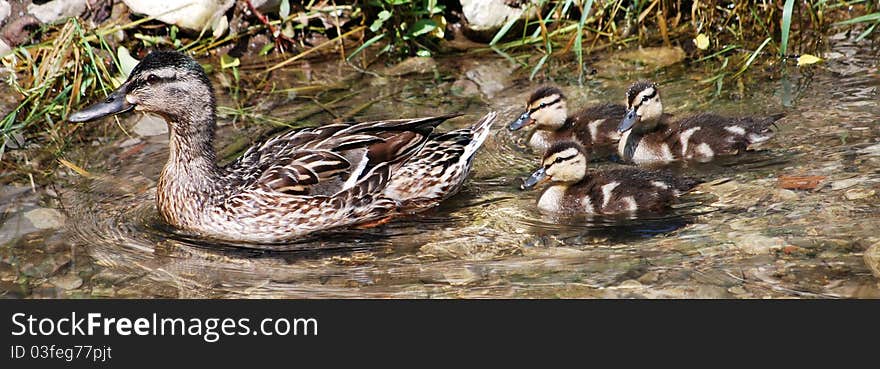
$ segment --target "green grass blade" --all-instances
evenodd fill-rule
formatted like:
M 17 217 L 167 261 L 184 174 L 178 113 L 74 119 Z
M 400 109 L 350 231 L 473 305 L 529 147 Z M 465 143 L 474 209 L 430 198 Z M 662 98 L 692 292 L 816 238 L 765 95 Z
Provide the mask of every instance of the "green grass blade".
M 375 36 L 364 43 L 352 52 L 352 53 L 345 59 L 349 61 L 357 55 L 363 50 L 386 36 L 386 33 L 382 33 L 382 34 Z
M 543 66 L 551 54 L 548 51 L 548 53 L 544 55 L 533 69 L 530 75 L 529 80 L 533 80 L 535 76 L 540 70 Z
M 788 42 L 790 33 L 790 29 L 792 18 L 793 7 L 795 0 L 786 0 L 784 4 L 783 13 L 781 36 L 781 41 L 780 56 L 784 58 L 787 52 Z
M 749 68 L 756 58 L 767 44 L 771 41 L 771 37 L 767 37 L 763 42 L 753 53 L 743 66 L 734 76 L 735 77 L 739 76 Z
M 579 72 L 579 78 L 578 76 L 579 85 L 583 85 L 584 75 L 582 42 L 583 36 L 583 29 L 593 5 L 593 0 L 587 0 L 581 12 L 581 17 L 578 24 L 576 38 L 574 46 L 574 50 L 577 57 Z
M 880 21 L 880 12 L 865 15 L 847 20 L 839 22 L 834 23 L 835 26 L 840 25 L 846 25 L 858 23 L 876 21 Z
M 511 17 L 502 27 L 496 34 L 488 45 L 493 46 L 504 37 L 509 30 L 519 19 L 515 17 Z

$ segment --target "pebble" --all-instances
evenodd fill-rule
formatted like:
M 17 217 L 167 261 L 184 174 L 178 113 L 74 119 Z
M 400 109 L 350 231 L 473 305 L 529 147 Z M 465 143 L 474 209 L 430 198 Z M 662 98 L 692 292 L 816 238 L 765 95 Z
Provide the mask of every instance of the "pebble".
M 515 68 L 506 60 L 496 60 L 498 61 L 479 65 L 465 72 L 465 76 L 476 84 L 480 90 L 486 97 L 491 98 L 497 93 L 505 89 L 510 84 L 512 72 Z
M 839 190 L 848 188 L 860 183 L 865 180 L 862 178 L 851 178 L 849 179 L 839 180 L 831 183 L 831 190 Z
M 657 282 L 659 279 L 659 273 L 656 271 L 649 271 L 638 278 L 638 281 L 643 284 L 651 284 Z
M 83 281 L 80 277 L 73 274 L 66 274 L 64 275 L 51 277 L 48 282 L 56 287 L 65 290 L 71 290 L 76 289 L 82 286 Z
M 880 278 L 880 242 L 877 242 L 868 248 L 864 253 L 864 260 L 866 264 L 871 270 L 876 278 Z
M 850 189 L 845 192 L 845 197 L 849 200 L 856 200 L 868 198 L 874 196 L 876 192 L 874 190 L 858 189 Z
M 470 97 L 479 95 L 479 88 L 476 83 L 467 79 L 459 79 L 454 82 L 451 88 L 451 93 L 456 96 L 463 97 Z
M 157 116 L 149 114 L 144 114 L 134 127 L 133 131 L 140 136 L 145 137 L 167 134 L 168 130 L 166 122 L 161 118 Z
M 728 292 L 729 292 L 736 295 L 742 295 L 747 293 L 747 292 L 743 287 L 739 286 L 729 287 Z
M 410 74 L 424 74 L 433 72 L 436 68 L 437 65 L 435 60 L 430 57 L 410 57 L 388 69 L 385 74 L 392 76 L 402 76 Z
M 65 216 L 55 209 L 47 208 L 39 208 L 28 211 L 23 216 L 30 221 L 36 229 L 51 229 L 63 226 L 65 220 Z
M 631 280 L 629 280 L 624 281 L 617 286 L 620 288 L 638 288 L 643 287 L 643 284 L 637 280 L 630 279 Z
M 752 255 L 769 254 L 772 249 L 781 249 L 784 245 L 784 240 L 777 237 L 771 237 L 755 234 L 741 234 L 734 232 L 727 234 L 734 242 L 737 248 L 742 251 Z

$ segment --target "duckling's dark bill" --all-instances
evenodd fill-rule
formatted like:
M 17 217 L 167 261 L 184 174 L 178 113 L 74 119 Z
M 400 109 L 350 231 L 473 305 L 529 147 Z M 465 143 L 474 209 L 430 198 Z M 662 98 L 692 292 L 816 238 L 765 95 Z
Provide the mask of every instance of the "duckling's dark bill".
M 526 111 L 515 121 L 508 125 L 508 131 L 515 131 L 520 129 L 532 123 L 530 115 L 531 111 Z
M 105 101 L 94 104 L 86 108 L 74 113 L 69 116 L 68 121 L 73 122 L 85 122 L 94 120 L 108 116 L 126 112 L 134 108 L 134 105 L 128 102 L 125 97 L 124 88 L 120 88 L 109 95 Z
M 549 179 L 546 173 L 546 168 L 543 167 L 532 173 L 530 177 L 525 180 L 521 186 L 521 189 L 525 190 L 530 189 L 541 183 L 542 183 Z
M 638 118 L 635 109 L 629 109 L 617 129 L 618 132 L 624 132 L 632 128 L 635 123 L 637 122 Z

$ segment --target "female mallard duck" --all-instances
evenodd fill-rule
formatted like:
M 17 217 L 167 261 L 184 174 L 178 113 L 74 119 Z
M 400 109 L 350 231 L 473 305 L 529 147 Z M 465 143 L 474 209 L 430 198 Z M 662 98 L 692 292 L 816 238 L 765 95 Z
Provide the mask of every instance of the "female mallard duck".
M 489 113 L 471 129 L 460 130 L 430 138 L 434 127 L 455 115 L 346 124 L 334 124 L 288 132 L 249 149 L 238 159 L 223 167 L 217 165 L 213 146 L 216 108 L 213 88 L 201 66 L 185 54 L 169 51 L 158 51 L 150 54 L 137 65 L 127 80 L 106 99 L 70 116 L 70 122 L 83 122 L 133 110 L 155 113 L 163 117 L 169 125 L 169 156 L 157 184 L 157 202 L 159 213 L 166 222 L 179 228 L 222 239 L 253 242 L 276 242 L 290 240 L 314 232 L 337 227 L 378 223 L 397 213 L 412 200 L 421 205 L 447 198 L 460 187 L 469 170 L 474 154 L 485 138 L 496 114 Z
M 681 160 L 710 161 L 713 157 L 721 155 L 734 155 L 747 149 L 750 145 L 766 141 L 772 137 L 774 133 L 771 126 L 785 114 L 777 114 L 765 117 L 742 117 L 734 118 L 704 113 L 675 120 L 669 114 L 664 114 L 657 85 L 648 81 L 639 81 L 630 86 L 627 92 L 627 112 L 617 128 L 622 133 L 618 146 L 618 154 L 623 160 L 639 164 L 664 163 Z
M 692 189 L 699 181 L 676 177 L 667 171 L 649 170 L 631 167 L 601 171 L 591 171 L 587 170 L 588 154 L 582 146 L 574 142 L 560 142 L 551 147 L 545 154 L 542 161 L 542 167 L 535 171 L 523 184 L 523 189 L 528 189 L 547 181 L 553 182 L 541 195 L 538 201 L 538 208 L 544 212 L 565 213 L 609 214 L 642 211 L 658 211 L 666 207 L 679 195 Z
M 555 87 L 542 87 L 532 94 L 527 103 L 526 111 L 515 121 L 508 126 L 509 131 L 515 131 L 532 124 L 536 124 L 536 128 L 529 140 L 529 146 L 543 152 L 555 143 L 560 141 L 575 140 L 585 147 L 588 151 L 604 155 L 614 153 L 614 147 L 620 136 L 616 129 L 620 119 L 626 113 L 626 108 L 618 104 L 600 104 L 580 110 L 569 116 L 567 112 L 566 99 L 561 90 Z

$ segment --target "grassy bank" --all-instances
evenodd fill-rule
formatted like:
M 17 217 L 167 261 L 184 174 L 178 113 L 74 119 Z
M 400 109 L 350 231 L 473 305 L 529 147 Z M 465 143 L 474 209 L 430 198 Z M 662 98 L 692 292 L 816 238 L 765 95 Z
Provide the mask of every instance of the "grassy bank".
M 16 95 L 16 101 L 0 120 L 0 168 L 6 173 L 24 173 L 41 178 L 49 175 L 64 149 L 100 132 L 78 132 L 82 130 L 109 129 L 104 127 L 65 124 L 65 117 L 82 105 L 104 96 L 124 78 L 118 52 L 121 45 L 138 57 L 155 48 L 175 48 L 200 56 L 211 56 L 212 72 L 225 74 L 237 106 L 226 109 L 238 113 L 259 97 L 271 75 L 320 54 L 333 54 L 366 71 L 411 55 L 435 55 L 454 52 L 448 45 L 451 37 L 463 37 L 451 30 L 461 20 L 461 10 L 455 1 L 417 0 L 374 0 L 366 1 L 311 1 L 303 5 L 283 0 L 280 12 L 264 14 L 229 33 L 215 38 L 205 33 L 186 33 L 148 18 L 122 16 L 98 25 L 74 18 L 33 31 L 31 42 L 16 47 L 3 60 L 7 89 Z M 719 90 L 724 84 L 748 74 L 753 66 L 767 63 L 786 64 L 806 54 L 819 55 L 826 35 L 850 30 L 857 39 L 876 38 L 875 28 L 880 22 L 879 1 L 709 1 L 541 0 L 533 2 L 519 1 L 521 7 L 535 7 L 538 15 L 526 21 L 511 20 L 491 36 L 491 41 L 463 52 L 497 53 L 527 67 L 534 78 L 554 61 L 575 62 L 583 67 L 589 55 L 638 46 L 682 47 L 690 63 L 706 64 L 716 71 L 714 77 L 700 82 Z M 261 36 L 268 41 L 258 50 L 245 51 L 249 60 L 263 60 L 257 68 L 241 62 L 241 45 Z M 246 74 L 252 79 L 242 80 L 241 72 L 251 67 L 260 71 Z M 317 26 L 314 19 L 330 19 L 330 26 Z M 588 71 L 582 68 L 579 78 L 581 82 Z

